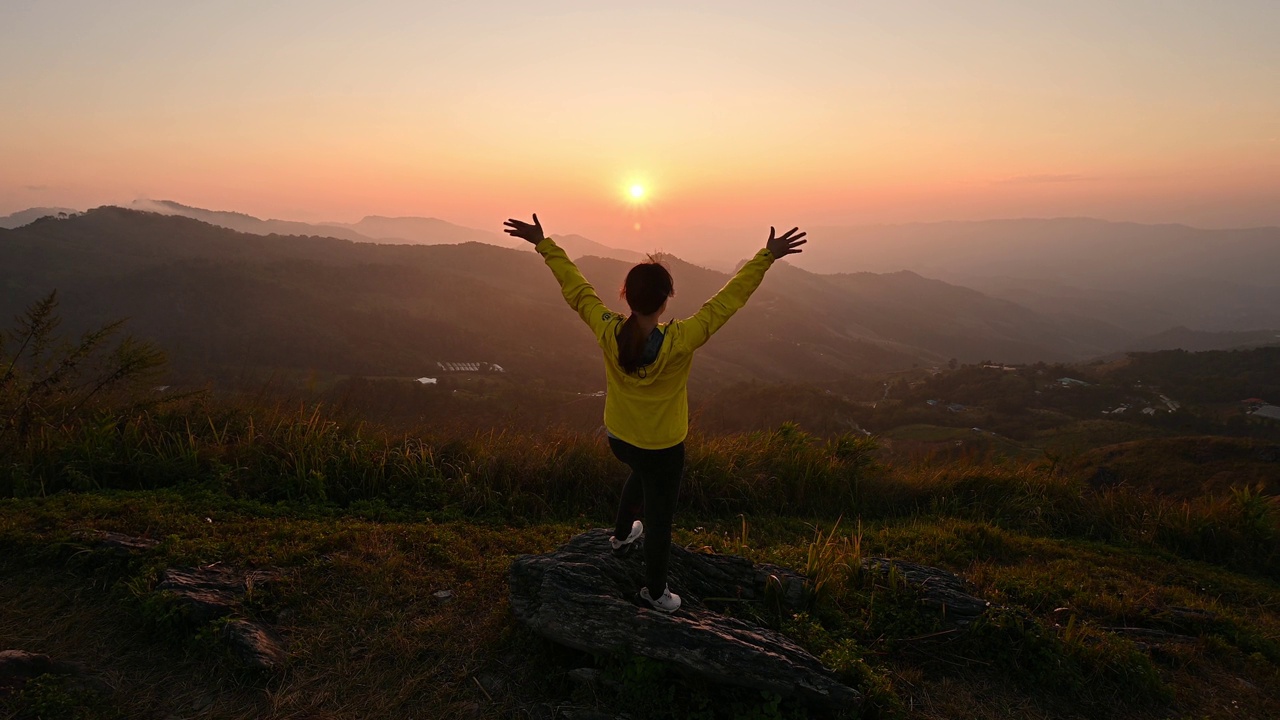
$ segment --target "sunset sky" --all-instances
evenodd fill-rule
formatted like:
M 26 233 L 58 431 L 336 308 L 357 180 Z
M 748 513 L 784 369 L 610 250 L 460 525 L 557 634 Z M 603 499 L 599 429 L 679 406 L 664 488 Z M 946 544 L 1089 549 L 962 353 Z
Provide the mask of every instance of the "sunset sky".
M 1031 2 L 431 2 L 132 2 L 4 0 L 0 19 L 0 215 L 39 204 L 82 208 L 146 197 L 277 218 L 352 222 L 367 214 L 433 216 L 498 232 L 502 219 L 535 211 L 553 228 L 620 245 L 677 227 L 735 227 L 763 223 L 817 225 L 1063 215 L 1220 227 L 1280 224 L 1280 7 L 1277 1 Z M 629 196 L 636 183 L 646 188 L 639 203 Z

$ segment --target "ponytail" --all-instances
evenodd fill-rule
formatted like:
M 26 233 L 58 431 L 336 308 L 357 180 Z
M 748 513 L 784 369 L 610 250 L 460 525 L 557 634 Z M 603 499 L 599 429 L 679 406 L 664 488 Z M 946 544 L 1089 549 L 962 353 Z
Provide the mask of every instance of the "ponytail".
M 639 369 L 646 340 L 643 336 L 636 313 L 633 312 L 623 323 L 617 335 L 619 364 L 627 374 L 635 373 Z
M 641 362 L 647 338 L 643 336 L 638 319 L 638 315 L 649 315 L 657 312 L 674 292 L 673 280 L 668 270 L 651 256 L 649 261 L 634 266 L 627 275 L 620 295 L 625 298 L 632 311 L 617 332 L 618 362 L 626 374 L 636 373 L 642 366 Z

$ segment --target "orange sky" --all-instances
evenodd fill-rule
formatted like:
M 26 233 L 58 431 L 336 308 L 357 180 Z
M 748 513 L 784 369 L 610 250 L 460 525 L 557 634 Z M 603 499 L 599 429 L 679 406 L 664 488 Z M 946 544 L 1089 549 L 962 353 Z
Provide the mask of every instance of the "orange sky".
M 503 217 L 535 211 L 556 229 L 626 246 L 680 226 L 735 227 L 774 224 L 835 224 L 1072 215 L 1210 226 L 1280 224 L 1280 2 L 1081 2 L 1053 9 L 1026 2 L 777 3 L 737 2 L 623 4 L 478 2 L 441 10 L 412 2 L 178 3 L 5 2 L 0 22 L 0 214 L 36 205 L 84 207 L 148 197 L 285 219 L 353 221 L 366 214 L 425 215 L 497 230 Z M 648 188 L 643 208 L 627 202 L 625 190 L 635 181 Z

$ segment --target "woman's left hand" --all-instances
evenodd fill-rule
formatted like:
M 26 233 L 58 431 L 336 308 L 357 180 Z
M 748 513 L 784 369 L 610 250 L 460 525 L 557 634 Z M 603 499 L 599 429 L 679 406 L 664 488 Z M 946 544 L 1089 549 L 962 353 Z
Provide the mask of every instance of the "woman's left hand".
M 804 239 L 807 234 L 805 231 L 795 235 L 800 228 L 794 227 L 781 236 L 775 237 L 776 232 L 774 227 L 770 227 L 770 237 L 765 245 L 776 259 L 792 254 L 803 252 L 799 247 L 808 241 Z
M 535 213 L 533 216 L 533 224 L 526 223 L 515 219 L 508 219 L 504 224 L 506 227 L 505 232 L 510 235 L 521 238 L 535 245 L 545 238 L 542 228 Z

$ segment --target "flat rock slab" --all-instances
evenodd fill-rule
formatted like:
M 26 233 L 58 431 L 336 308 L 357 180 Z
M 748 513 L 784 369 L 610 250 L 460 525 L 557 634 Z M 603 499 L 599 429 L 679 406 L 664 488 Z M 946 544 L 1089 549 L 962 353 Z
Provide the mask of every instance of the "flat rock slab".
M 101 694 L 109 693 L 111 688 L 98 679 L 91 677 L 83 667 L 75 663 L 56 660 L 47 655 L 19 650 L 0 650 L 0 694 L 18 690 L 28 681 L 42 675 L 54 675 L 69 679 L 73 686 Z
M 78 667 L 69 663 L 56 661 L 47 655 L 17 650 L 0 650 L 0 690 L 19 686 L 28 680 L 44 674 L 76 674 L 80 672 Z
M 831 708 L 847 708 L 861 704 L 861 694 L 838 681 L 816 658 L 782 634 L 708 610 L 705 604 L 725 601 L 774 602 L 797 610 L 804 601 L 804 578 L 778 566 L 756 565 L 741 557 L 695 553 L 672 546 L 668 583 L 684 602 L 679 612 L 669 615 L 643 607 L 637 593 L 644 582 L 643 552 L 635 551 L 621 558 L 612 555 L 608 539 L 611 531 L 600 529 L 585 532 L 550 554 L 518 556 L 508 573 L 512 611 L 517 621 L 537 634 L 563 645 L 597 654 L 642 656 L 674 664 L 684 671 L 710 681 L 798 698 L 814 705 Z
M 228 622 L 223 628 L 224 639 L 239 662 L 250 669 L 269 672 L 282 668 L 286 664 L 287 656 L 281 638 L 272 630 L 264 625 L 250 620 L 236 619 Z
M 136 537 L 124 534 L 107 531 L 85 531 L 77 533 L 77 537 L 95 544 L 100 548 L 111 550 L 122 555 L 128 555 L 145 552 L 152 549 L 158 545 L 158 541 L 147 538 Z
M 861 560 L 862 570 L 886 574 L 893 570 L 907 585 L 912 587 L 919 593 L 921 603 L 942 613 L 944 620 L 955 626 L 966 625 L 986 612 L 990 607 L 990 603 L 969 593 L 966 582 L 951 572 L 942 569 L 910 562 L 879 557 L 872 557 Z
M 235 610 L 246 591 L 245 576 L 229 568 L 215 565 L 201 568 L 170 568 L 162 571 L 155 590 L 170 592 L 183 605 L 194 622 L 205 623 L 229 614 Z

